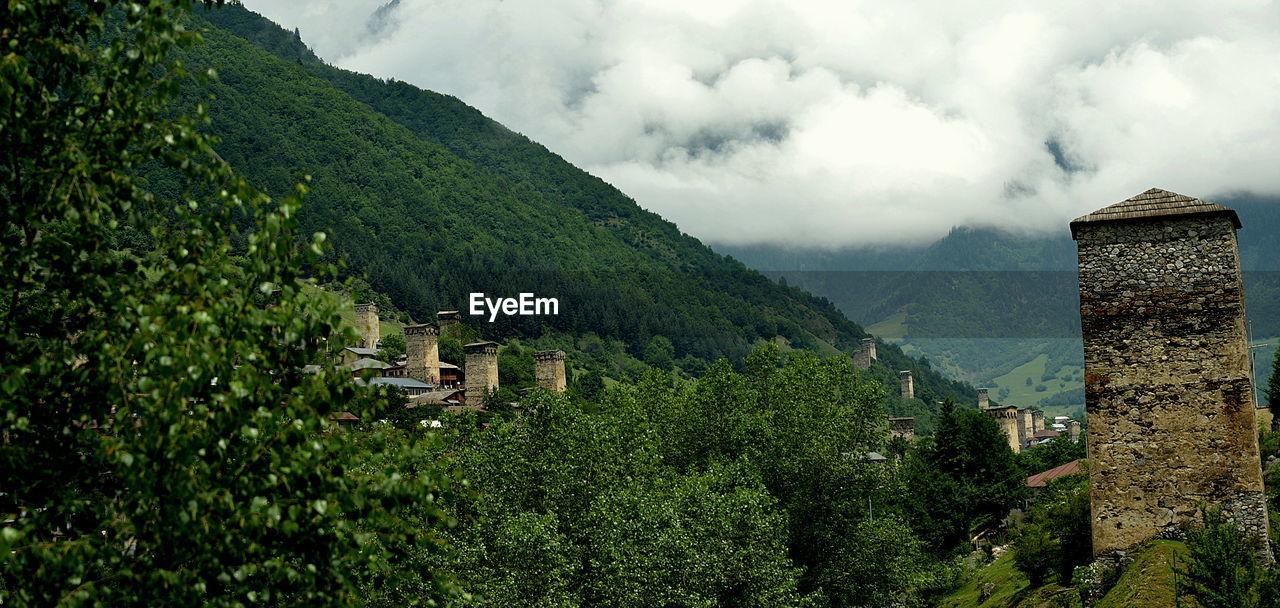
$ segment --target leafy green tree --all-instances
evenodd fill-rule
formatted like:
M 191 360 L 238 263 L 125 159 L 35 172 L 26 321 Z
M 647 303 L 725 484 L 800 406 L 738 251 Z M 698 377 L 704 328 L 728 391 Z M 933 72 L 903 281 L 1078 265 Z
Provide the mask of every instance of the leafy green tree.
M 394 333 L 381 338 L 379 356 L 381 360 L 391 363 L 393 363 L 400 357 L 406 353 L 407 345 L 404 335 L 401 333 Z
M 175 115 L 169 106 L 180 82 L 190 77 L 170 54 L 200 39 L 180 24 L 178 11 L 191 2 L 158 0 L 139 3 L 35 0 L 4 5 L 0 42 L 0 196 L 0 489 L 0 604 L 8 606 L 127 606 L 360 605 L 363 585 L 381 581 L 378 571 L 402 551 L 438 552 L 434 530 L 450 519 L 431 498 L 445 493 L 445 480 L 433 471 L 401 472 L 395 467 L 349 476 L 340 464 L 353 460 L 355 447 L 327 419 L 336 409 L 354 408 L 362 418 L 375 418 L 387 401 L 334 373 L 302 374 L 303 366 L 325 362 L 324 343 L 347 343 L 337 312 L 301 295 L 305 277 L 331 273 L 314 262 L 326 252 L 324 234 L 301 239 L 296 230 L 298 195 L 272 200 L 253 189 L 214 153 L 199 129 L 204 107 Z M 164 165 L 182 186 L 157 197 L 135 173 L 151 163 Z M 439 597 L 444 580 L 431 575 L 426 598 Z M 118 250 L 120 242 L 145 245 L 144 249 Z
M 465 364 L 465 355 L 462 343 L 458 340 L 454 338 L 441 336 L 438 342 L 438 347 L 440 360 L 460 367 Z
M 670 340 L 664 336 L 658 335 L 651 338 L 644 348 L 643 359 L 646 363 L 661 370 L 668 371 L 673 367 L 675 359 L 674 356 L 674 347 Z
M 1047 443 L 1025 450 L 1018 455 L 1023 469 L 1029 474 L 1039 473 L 1079 459 L 1083 459 L 1087 457 L 1086 445 L 1083 441 L 1075 442 L 1071 440 L 1069 433 L 1063 433 L 1051 439 Z
M 1049 573 L 1056 574 L 1059 584 L 1070 585 L 1076 567 L 1087 564 L 1092 558 L 1091 516 L 1087 474 L 1073 474 L 1054 479 L 1035 493 L 1032 504 L 1028 511 L 1027 525 L 1015 546 L 1015 565 L 1029 575 L 1035 584 L 1041 584 Z
M 1269 595 L 1275 586 L 1271 575 L 1257 565 L 1256 548 L 1234 523 L 1228 520 L 1220 507 L 1210 508 L 1202 507 L 1202 524 L 1189 532 L 1186 540 L 1188 555 L 1183 565 L 1178 570 L 1177 592 L 1191 594 L 1200 608 L 1254 608 L 1259 606 L 1258 584 L 1262 582 Z
M 1002 429 L 995 420 L 980 411 L 959 409 L 948 399 L 942 406 L 935 435 L 931 442 L 922 442 L 919 448 L 908 457 L 904 467 L 904 482 L 913 493 L 903 505 L 930 546 L 941 552 L 948 552 L 973 533 L 1002 519 L 1025 493 L 1024 475 Z
M 1044 583 L 1047 574 L 1051 572 L 1060 559 L 1061 549 L 1059 542 L 1040 524 L 1028 524 L 1021 529 L 1017 538 L 1012 547 L 1014 565 L 1028 576 L 1032 587 L 1038 587 Z

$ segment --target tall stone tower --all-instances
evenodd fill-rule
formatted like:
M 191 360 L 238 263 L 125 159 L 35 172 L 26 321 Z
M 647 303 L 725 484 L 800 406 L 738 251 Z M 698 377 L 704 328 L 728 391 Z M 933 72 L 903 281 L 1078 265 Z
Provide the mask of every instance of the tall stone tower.
M 1021 445 L 1025 446 L 1027 441 L 1034 435 L 1033 411 L 1029 408 L 1023 408 L 1018 410 L 1019 441 Z
M 1031 431 L 1032 436 L 1033 434 L 1046 429 L 1044 421 L 1044 414 L 1043 410 L 1037 410 L 1031 410 L 1031 420 L 1032 422 Z
M 990 407 L 988 388 L 977 388 L 977 397 L 979 409 L 985 409 Z
M 1002 430 L 1006 435 L 1010 448 L 1016 453 L 1020 452 L 1022 447 L 1020 440 L 1018 413 L 1017 406 L 1012 405 L 983 409 L 987 414 L 996 420 Z
M 464 345 L 465 363 L 465 398 L 468 405 L 483 404 L 485 393 L 489 390 L 495 390 L 499 388 L 498 364 L 497 360 L 498 344 L 490 341 L 483 341 Z
M 460 338 L 462 332 L 461 317 L 459 311 L 453 310 L 449 311 L 437 311 L 437 323 L 442 337 Z
M 1236 213 L 1224 206 L 1153 188 L 1141 194 L 1072 221 L 1071 229 L 1078 248 L 1081 316 L 1084 341 L 1087 423 L 1094 555 L 1102 559 L 1165 533 L 1175 533 L 1179 523 L 1197 520 L 1199 504 L 1221 505 L 1240 528 L 1266 544 L 1267 522 L 1256 431 L 1236 230 L 1241 226 Z M 1270 551 L 1259 557 L 1269 562 Z
M 567 384 L 565 365 L 565 352 L 561 350 L 544 350 L 534 352 L 535 366 L 535 379 L 537 385 L 554 392 L 561 393 L 566 390 Z
M 434 386 L 438 386 L 440 377 L 440 366 L 438 345 L 439 329 L 433 324 L 422 324 L 403 327 L 406 344 L 406 371 L 408 376 Z
M 357 330 L 361 339 L 360 348 L 377 348 L 381 337 L 380 332 L 379 309 L 376 303 L 359 303 L 355 305 L 356 321 Z
M 908 370 L 899 371 L 900 385 L 900 394 L 902 399 L 914 399 L 914 388 L 912 372 Z
M 876 348 L 876 343 L 874 338 L 863 338 L 861 341 L 860 351 L 854 357 L 854 366 L 858 369 L 865 369 L 869 368 L 872 362 L 877 359 Z

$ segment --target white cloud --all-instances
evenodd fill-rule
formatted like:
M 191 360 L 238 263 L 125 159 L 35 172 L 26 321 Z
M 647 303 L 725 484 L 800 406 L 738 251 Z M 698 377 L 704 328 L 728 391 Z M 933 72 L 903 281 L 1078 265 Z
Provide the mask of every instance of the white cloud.
M 1066 220 L 1156 185 L 1207 199 L 1242 190 L 1280 195 L 1280 33 L 1280 8 L 1268 2 L 903 2 L 716 0 L 402 0 L 391 14 L 398 26 L 373 37 L 362 24 L 380 2 L 249 0 L 245 4 L 290 28 L 297 26 L 321 56 L 338 65 L 452 94 L 619 187 L 684 230 L 711 242 L 838 246 L 911 242 L 936 238 L 957 224 L 996 224 L 1031 230 L 1062 229 Z

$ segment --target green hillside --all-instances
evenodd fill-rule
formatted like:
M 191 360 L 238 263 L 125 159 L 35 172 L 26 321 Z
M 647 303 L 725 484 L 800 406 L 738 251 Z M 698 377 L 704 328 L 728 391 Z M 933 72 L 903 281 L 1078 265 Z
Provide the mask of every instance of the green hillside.
M 183 103 L 207 102 L 220 155 L 269 193 L 284 193 L 305 174 L 312 180 L 300 221 L 306 229 L 328 233 L 354 276 L 366 276 L 370 286 L 417 320 L 430 320 L 438 309 L 465 309 L 470 291 L 506 296 L 525 291 L 560 299 L 562 311 L 557 316 L 501 317 L 495 322 L 471 321 L 489 339 L 530 339 L 549 333 L 588 335 L 622 341 L 638 356 L 652 336 L 667 336 L 675 346 L 675 358 L 740 358 L 754 344 L 780 337 L 793 348 L 851 352 L 866 333 L 823 298 L 775 282 L 732 259 L 721 256 L 602 181 L 453 98 L 323 65 L 295 36 L 242 7 L 229 6 L 192 15 L 192 26 L 202 31 L 206 43 L 185 52 L 184 64 L 217 69 L 219 80 L 188 94 Z M 921 398 L 908 404 L 888 399 L 894 413 L 921 412 L 927 417 L 936 401 L 948 397 L 972 404 L 973 387 L 947 378 L 893 346 L 884 345 L 873 375 L 896 387 L 896 370 L 913 369 Z M 149 175 L 154 190 L 177 193 L 182 186 L 165 174 Z

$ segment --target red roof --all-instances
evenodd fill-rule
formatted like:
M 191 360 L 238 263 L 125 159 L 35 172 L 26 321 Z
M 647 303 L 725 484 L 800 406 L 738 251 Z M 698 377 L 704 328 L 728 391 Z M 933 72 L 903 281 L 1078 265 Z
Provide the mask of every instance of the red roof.
M 1065 464 L 1029 477 L 1025 480 L 1028 487 L 1044 487 L 1050 481 L 1059 477 L 1071 474 L 1081 473 L 1080 460 L 1074 460 Z
M 344 411 L 331 414 L 330 418 L 334 420 L 341 421 L 357 421 L 360 419 L 351 412 Z
M 1050 438 L 1059 436 L 1060 432 L 1048 429 L 1047 429 L 1036 432 L 1032 437 L 1037 439 L 1042 438 Z

